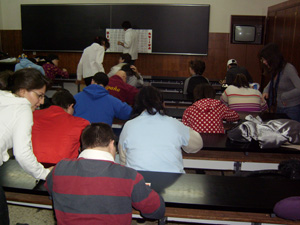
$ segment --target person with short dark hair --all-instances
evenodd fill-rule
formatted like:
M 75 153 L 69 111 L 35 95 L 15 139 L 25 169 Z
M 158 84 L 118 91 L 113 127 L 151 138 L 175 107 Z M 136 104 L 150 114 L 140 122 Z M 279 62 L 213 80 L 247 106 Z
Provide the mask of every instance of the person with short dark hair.
M 266 101 L 263 99 L 262 95 L 259 90 L 254 89 L 250 87 L 249 83 L 245 75 L 243 74 L 236 74 L 234 82 L 233 80 L 233 84 L 228 86 L 222 94 L 220 100 L 231 109 L 236 111 L 259 112 L 267 110 L 268 108 Z
M 56 164 L 61 160 L 65 158 L 77 158 L 80 147 L 80 138 L 82 131 L 89 123 L 87 120 L 73 116 L 74 106 L 76 102 L 72 94 L 66 89 L 59 90 L 53 95 L 52 100 L 53 105 L 46 109 L 36 110 L 33 114 L 32 141 L 33 151 L 36 156 L 38 161 L 42 163 Z
M 109 94 L 114 96 L 124 102 L 128 103 L 129 105 L 133 105 L 136 94 L 139 92 L 139 89 L 131 85 L 127 84 L 127 78 L 131 76 L 133 76 L 134 71 L 133 70 L 129 64 L 122 66 L 121 70 L 119 70 L 116 74 L 109 78 L 109 82 L 106 88 L 109 92 Z
M 52 80 L 53 80 L 57 77 L 60 77 L 69 78 L 69 76 L 68 72 L 65 68 L 61 69 L 58 66 L 59 62 L 59 58 L 58 55 L 53 54 L 49 54 L 46 59 L 47 62 L 42 66 L 45 72 L 46 76 Z
M 96 36 L 98 37 L 95 37 L 94 41 L 91 45 L 84 49 L 81 57 L 77 67 L 77 80 L 78 82 L 82 80 L 82 78 L 84 79 L 85 83 L 87 86 L 91 84 L 92 77 L 98 72 L 105 72 L 103 65 L 103 63 L 105 52 L 110 46 L 110 44 L 107 38 L 100 36 Z
M 116 72 L 117 72 L 121 69 L 123 65 L 130 63 L 131 59 L 131 58 L 130 54 L 126 53 L 124 53 L 120 55 L 118 62 L 118 64 L 112 67 L 110 71 L 107 75 L 109 76 L 107 77 L 110 77 L 116 74 Z
M 205 67 L 205 62 L 201 60 L 193 60 L 189 62 L 189 70 L 191 77 L 187 78 L 184 83 L 184 87 L 183 92 L 184 94 L 188 94 L 191 97 L 193 97 L 193 91 L 194 89 L 198 84 L 205 83 L 209 84 L 209 82 L 207 78 L 202 75 L 204 73 L 206 66 Z
M 114 117 L 122 120 L 126 120 L 130 117 L 132 110 L 131 106 L 115 97 L 109 94 L 109 91 L 104 88 L 108 85 L 109 79 L 105 73 L 99 72 L 92 77 L 92 81 L 90 85 L 84 88 L 82 92 L 78 93 L 74 96 L 77 102 L 75 106 L 75 111 L 74 115 L 81 117 L 88 120 L 92 123 L 99 122 L 103 122 L 112 125 Z
M 134 170 L 120 165 L 114 162 L 115 154 L 116 156 L 115 136 L 110 126 L 104 123 L 95 123 L 86 127 L 82 134 L 81 139 L 83 150 L 77 159 L 67 160 L 63 160 L 59 162 L 48 176 L 45 185 L 54 202 L 54 209 L 58 224 L 72 224 L 76 225 L 95 224 L 107 224 L 130 225 L 132 220 L 132 207 L 141 212 L 141 216 L 152 219 L 159 219 L 163 218 L 165 211 L 165 207 L 164 200 L 157 193 L 147 186 L 141 174 Z
M 285 60 L 277 44 L 271 43 L 262 48 L 259 54 L 259 56 L 263 65 L 264 71 L 271 76 L 271 80 L 263 90 L 263 97 L 267 100 L 269 108 L 271 111 L 279 113 L 285 113 L 289 117 L 294 120 L 300 122 L 300 79 L 297 72 L 296 68 Z
M 225 83 L 229 85 L 232 85 L 235 78 L 237 74 L 244 74 L 248 82 L 249 83 L 253 83 L 253 80 L 247 69 L 243 67 L 239 66 L 238 65 L 237 60 L 233 59 L 229 59 L 227 63 L 227 70 L 226 74 L 225 81 L 222 82 Z
M 138 34 L 136 30 L 132 29 L 131 23 L 128 21 L 124 21 L 122 24 L 122 28 L 124 29 L 125 33 L 124 42 L 118 41 L 118 45 L 124 46 L 123 47 L 123 53 L 128 53 L 130 54 L 132 59 L 131 60 L 130 64 L 133 65 L 138 58 Z
M 120 135 L 118 148 L 120 155 L 120 160 L 121 164 L 138 170 L 180 173 L 184 173 L 184 170 L 182 156 L 182 149 L 188 153 L 193 153 L 197 152 L 202 148 L 203 144 L 200 134 L 186 126 L 176 119 L 165 115 L 162 95 L 159 90 L 152 86 L 146 86 L 141 89 L 136 98 L 133 110 L 133 118 L 125 123 Z
M 127 76 L 126 81 L 126 83 L 130 85 L 135 87 L 140 88 L 143 86 L 144 82 L 143 83 L 143 78 L 139 72 L 136 66 L 128 64 L 126 64 L 122 66 L 121 70 L 126 71 Z
M 226 106 L 219 100 L 214 99 L 216 94 L 214 89 L 211 85 L 203 83 L 196 86 L 194 90 L 194 95 L 195 101 L 192 106 L 188 107 L 185 111 L 183 115 L 182 120 L 183 124 L 190 127 L 197 132 L 202 133 L 225 133 L 223 122 L 224 119 L 228 121 L 236 121 L 239 119 L 239 115 L 234 111 L 230 109 Z
M 128 54 L 122 54 L 119 60 L 119 64 L 112 67 L 110 72 L 108 75 L 108 77 L 110 77 L 114 75 L 120 70 L 123 68 L 123 70 L 126 69 L 130 72 L 127 77 L 127 84 L 131 85 L 138 88 L 143 86 L 144 82 L 143 83 L 143 78 L 135 66 L 130 64 L 130 62 L 131 56 Z

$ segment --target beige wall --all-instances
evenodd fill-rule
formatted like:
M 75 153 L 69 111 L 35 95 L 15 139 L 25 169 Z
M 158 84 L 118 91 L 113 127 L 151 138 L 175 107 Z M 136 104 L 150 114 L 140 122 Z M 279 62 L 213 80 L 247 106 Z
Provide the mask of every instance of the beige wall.
M 210 4 L 211 7 L 210 12 L 210 32 L 223 33 L 229 33 L 230 29 L 230 15 L 267 15 L 267 7 L 286 1 L 284 0 L 172 0 L 163 0 L 164 4 Z M 21 30 L 21 25 L 20 4 L 60 4 L 83 3 L 109 3 L 107 4 L 116 3 L 132 3 L 139 4 L 142 2 L 139 0 L 110 0 L 97 0 L 99 1 L 93 0 L 86 1 L 80 0 L 9 0 L 0 0 L 0 29 L 5 30 Z M 144 0 L 143 3 L 159 4 L 163 1 L 159 0 Z
M 3 25 L 2 22 L 3 24 L 3 20 L 2 17 L 3 19 L 2 5 L 2 1 L 0 0 L 0 30 L 3 29 Z M 1 38 L 0 40 L 1 42 Z

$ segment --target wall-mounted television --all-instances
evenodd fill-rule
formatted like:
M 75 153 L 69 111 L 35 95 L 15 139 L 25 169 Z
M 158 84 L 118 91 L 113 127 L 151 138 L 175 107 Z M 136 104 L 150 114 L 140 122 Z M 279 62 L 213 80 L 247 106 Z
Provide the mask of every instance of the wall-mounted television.
M 239 42 L 253 42 L 255 41 L 256 33 L 256 28 L 255 26 L 239 25 L 235 25 L 234 28 L 234 41 Z
M 265 17 L 259 16 L 232 16 L 231 21 L 231 43 L 236 44 L 263 44 L 263 40 L 264 28 Z

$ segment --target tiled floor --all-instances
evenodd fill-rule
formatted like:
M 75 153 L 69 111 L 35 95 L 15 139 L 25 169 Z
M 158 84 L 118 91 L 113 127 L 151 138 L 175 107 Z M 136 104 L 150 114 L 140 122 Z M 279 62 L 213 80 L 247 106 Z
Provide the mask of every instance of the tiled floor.
M 55 225 L 55 223 L 52 210 L 44 209 L 40 209 L 22 206 L 12 205 L 9 204 L 10 225 L 15 225 L 18 223 L 22 224 L 35 225 Z M 157 222 L 147 221 L 142 225 L 157 225 Z M 187 223 L 171 223 L 170 221 L 169 225 L 182 225 Z M 138 224 L 135 219 L 132 221 L 132 225 L 136 225 Z
M 8 205 L 9 209 L 10 225 L 16 225 L 17 223 L 33 225 L 54 225 L 55 223 L 52 210 L 34 208 L 21 206 L 12 205 Z

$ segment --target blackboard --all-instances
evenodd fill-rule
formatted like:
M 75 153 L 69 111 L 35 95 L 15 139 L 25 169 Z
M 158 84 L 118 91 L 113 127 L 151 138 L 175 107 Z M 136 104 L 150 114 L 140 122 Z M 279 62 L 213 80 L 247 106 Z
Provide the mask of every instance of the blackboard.
M 105 36 L 105 28 L 121 28 L 122 21 L 129 20 L 132 24 L 133 28 L 140 29 L 153 29 L 153 53 L 188 54 L 199 54 L 206 55 L 208 51 L 209 19 L 210 11 L 210 5 L 162 5 L 146 4 L 140 5 L 132 4 L 128 5 L 118 4 L 94 4 L 66 5 L 21 5 L 22 33 L 23 51 L 81 51 L 86 47 L 92 43 L 94 37 L 100 35 Z

